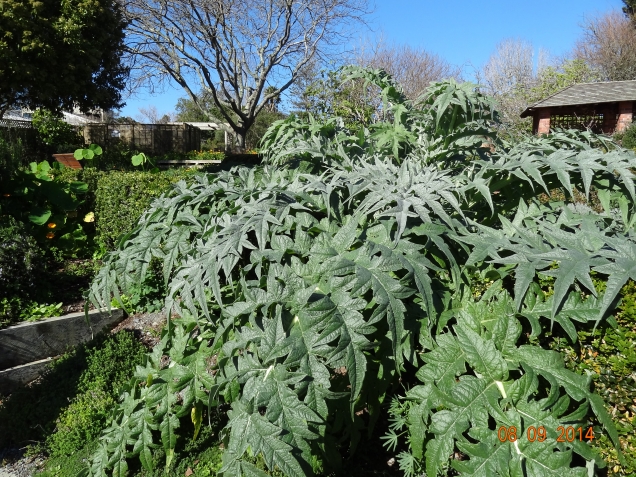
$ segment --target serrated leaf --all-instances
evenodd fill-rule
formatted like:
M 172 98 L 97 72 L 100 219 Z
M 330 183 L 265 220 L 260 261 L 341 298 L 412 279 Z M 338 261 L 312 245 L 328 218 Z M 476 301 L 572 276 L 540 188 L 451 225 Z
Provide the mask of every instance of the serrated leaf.
M 168 412 L 164 417 L 159 426 L 159 429 L 161 433 L 161 438 L 165 453 L 166 453 L 166 469 L 170 468 L 171 461 L 174 456 L 174 449 L 176 445 L 177 436 L 176 431 L 180 425 L 179 420 L 174 413 Z
M 459 344 L 465 354 L 467 362 L 479 373 L 486 376 L 491 380 L 500 382 L 507 379 L 508 375 L 508 369 L 505 361 L 502 355 L 496 348 L 494 342 L 484 339 L 468 327 L 460 324 L 454 328 L 457 338 Z

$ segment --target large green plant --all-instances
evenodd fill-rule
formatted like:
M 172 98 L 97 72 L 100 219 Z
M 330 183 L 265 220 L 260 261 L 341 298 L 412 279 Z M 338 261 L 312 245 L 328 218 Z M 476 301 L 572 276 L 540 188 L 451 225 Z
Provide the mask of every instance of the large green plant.
M 64 182 L 55 180 L 52 174 L 51 166 L 46 160 L 39 163 L 31 162 L 29 169 L 17 171 L 12 177 L 0 178 L 0 211 L 12 216 L 30 226 L 32 235 L 47 246 L 54 245 L 69 251 L 76 250 L 86 242 L 87 236 L 83 226 L 82 217 L 78 216 L 77 211 L 83 202 L 83 197 L 88 190 L 88 186 L 85 182 L 79 181 Z
M 455 162 L 468 156 L 483 154 L 489 149 L 494 137 L 490 124 L 498 120 L 491 100 L 479 93 L 475 85 L 469 83 L 459 84 L 452 80 L 432 84 L 415 102 L 408 101 L 390 75 L 381 70 L 367 70 L 356 67 L 346 67 L 340 72 L 345 82 L 361 81 L 374 84 L 380 93 L 381 105 L 373 114 L 373 121 L 366 122 L 359 126 L 349 124 L 345 118 L 336 116 L 325 119 L 317 119 L 310 115 L 304 120 L 293 117 L 275 123 L 263 138 L 261 151 L 272 164 L 283 164 L 291 158 L 300 157 L 327 164 L 334 160 L 341 164 L 359 157 L 376 153 L 382 156 L 391 156 L 398 163 L 410 154 L 428 162 Z
M 594 449 L 584 442 L 556 442 L 557 427 L 564 423 L 585 425 L 590 418 L 618 445 L 618 435 L 601 399 L 590 390 L 589 379 L 566 370 L 559 355 L 535 345 L 536 336 L 555 328 L 576 340 L 576 323 L 598 323 L 609 315 L 622 284 L 636 277 L 636 242 L 632 232 L 634 182 L 630 169 L 636 166 L 633 154 L 620 150 L 607 154 L 584 147 L 547 154 L 533 147 L 474 160 L 474 146 L 455 141 L 452 159 L 446 145 L 432 150 L 417 145 L 417 137 L 406 145 L 412 152 L 387 158 L 372 138 L 335 146 L 330 166 L 314 174 L 301 169 L 265 167 L 198 176 L 192 185 L 181 182 L 151 205 L 136 227 L 106 260 L 90 292 L 96 306 L 106 306 L 146 277 L 153 257 L 161 261 L 167 291 L 166 307 L 184 318 L 173 322 L 144 368 L 140 368 L 90 465 L 91 475 L 124 475 L 129 455 L 139 455 L 142 465 L 150 467 L 152 447 L 161 440 L 170 467 L 181 419 L 187 416 L 199 427 L 204 410 L 227 410 L 223 475 L 266 475 L 252 464 L 261 455 L 270 470 L 277 468 L 288 476 L 312 475 L 337 469 L 344 454 L 352 454 L 365 435 L 370 435 L 388 398 L 400 392 L 399 382 L 413 385 L 406 396 L 410 403 L 407 422 L 388 436 L 393 445 L 401 445 L 397 431 L 408 429 L 409 451 L 399 457 L 400 467 L 408 474 L 424 469 L 430 477 L 451 465 L 463 475 L 587 475 L 588 469 L 604 466 Z M 291 121 L 284 124 L 288 131 L 303 131 L 300 140 L 288 141 L 279 124 L 272 129 L 269 146 L 278 157 L 307 157 L 306 145 L 316 137 L 321 148 L 325 129 L 315 121 L 308 129 Z M 605 212 L 556 203 L 542 204 L 531 197 L 554 183 L 588 192 L 593 183 L 598 186 Z M 445 100 L 436 103 L 441 128 L 467 127 L 472 121 L 477 132 L 485 123 Z M 495 281 L 478 301 L 470 290 L 477 270 Z M 540 290 L 541 276 L 555 276 L 554 294 L 547 297 Z M 546 429 L 546 440 L 530 442 L 525 437 L 531 427 Z M 606 291 L 598 291 L 590 279 L 591 271 L 607 279 Z M 521 437 L 502 440 L 497 436 L 502 426 Z M 451 100 L 465 90 L 449 84 Z M 450 166 L 441 171 L 434 156 Z M 458 452 L 463 454 L 463 463 L 450 458 Z M 444 111 L 452 111 L 447 127 Z

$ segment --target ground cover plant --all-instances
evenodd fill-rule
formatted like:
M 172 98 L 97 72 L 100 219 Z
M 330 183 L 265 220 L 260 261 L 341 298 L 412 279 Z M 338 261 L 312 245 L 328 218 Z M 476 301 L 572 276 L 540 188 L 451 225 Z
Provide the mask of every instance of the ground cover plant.
M 0 403 L 0 447 L 33 445 L 37 451 L 44 451 L 54 459 L 72 455 L 94 441 L 104 427 L 111 407 L 115 405 L 119 390 L 136 365 L 143 363 L 145 348 L 131 333 L 121 332 L 114 335 L 100 335 L 92 342 L 76 347 L 54 361 L 36 384 L 16 391 L 8 397 L 4 396 Z
M 167 313 L 178 313 L 143 366 L 138 366 L 85 472 L 90 475 L 125 475 L 134 456 L 149 473 L 155 464 L 153 448 L 162 446 L 167 470 L 174 466 L 177 440 L 196 437 L 207 416 L 228 416 L 221 437 L 224 449 L 220 476 L 262 476 L 276 471 L 288 476 L 337 474 L 388 411 L 392 423 L 383 440 L 405 475 L 522 475 L 589 476 L 607 466 L 597 448 L 602 438 L 614 445 L 617 465 L 628 470 L 614 418 L 592 386 L 592 377 L 569 369 L 563 355 L 546 345 L 545 336 L 562 336 L 576 347 L 580 330 L 619 326 L 612 313 L 625 285 L 636 278 L 634 155 L 597 136 L 566 132 L 509 147 L 498 142 L 490 126 L 497 119 L 490 102 L 471 85 L 445 82 L 432 85 L 423 97 L 411 104 L 384 72 L 351 69 L 348 76 L 373 82 L 382 90 L 383 110 L 374 124 L 355 127 L 335 117 L 325 121 L 289 119 L 274 124 L 263 141 L 269 166 L 199 176 L 191 183 L 181 182 L 154 202 L 114 252 L 108 255 L 90 290 L 95 306 L 107 307 L 147 278 L 153 260 L 162 272 Z M 582 203 L 537 199 L 558 187 L 570 196 L 576 188 L 586 199 L 595 192 L 601 211 Z

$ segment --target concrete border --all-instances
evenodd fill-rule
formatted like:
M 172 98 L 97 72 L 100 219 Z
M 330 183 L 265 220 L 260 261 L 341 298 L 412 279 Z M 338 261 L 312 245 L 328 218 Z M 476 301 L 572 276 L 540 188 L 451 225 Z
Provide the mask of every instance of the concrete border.
M 34 322 L 26 322 L 4 329 L 0 330 L 0 370 L 4 370 L 62 354 L 70 347 L 89 341 L 104 328 L 113 326 L 122 321 L 124 314 L 122 309 L 112 309 L 111 313 L 94 310 L 89 312 L 90 327 L 86 322 L 84 312 L 75 313 Z
M 10 394 L 17 389 L 36 379 L 41 375 L 42 375 L 53 358 L 47 358 L 19 366 L 0 371 L 0 395 L 6 395 Z

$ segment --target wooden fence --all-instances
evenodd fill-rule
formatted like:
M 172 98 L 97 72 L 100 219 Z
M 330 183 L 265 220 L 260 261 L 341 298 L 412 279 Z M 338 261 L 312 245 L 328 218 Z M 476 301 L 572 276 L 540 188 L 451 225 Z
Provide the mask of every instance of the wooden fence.
M 186 152 L 199 149 L 201 142 L 201 131 L 196 127 L 185 124 L 114 124 L 95 123 L 84 126 L 84 136 L 86 143 L 93 143 L 98 144 L 106 149 L 110 146 L 119 143 L 123 143 L 134 149 L 153 155 L 160 155 L 172 152 Z
M 106 150 L 111 146 L 123 143 L 131 149 L 142 151 L 150 155 L 157 156 L 172 152 L 187 152 L 200 149 L 201 145 L 201 131 L 198 127 L 187 124 L 125 124 L 91 123 L 76 128 L 83 136 L 86 144 L 96 143 Z M 51 160 L 50 155 L 53 151 L 39 141 L 37 131 L 33 126 L 31 121 L 8 119 L 0 119 L 0 145 L 0 169 L 11 168 L 28 165 L 29 161 Z M 19 156 L 18 164 L 12 164 L 17 160 L 12 156 Z M 14 149 L 19 146 L 20 151 Z

